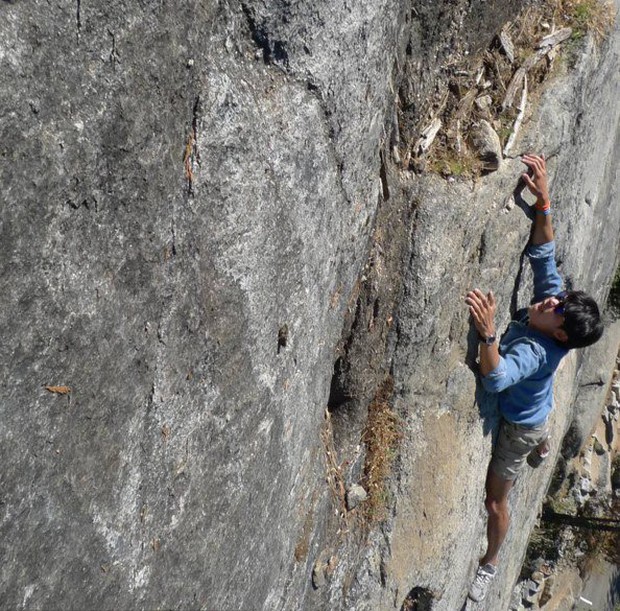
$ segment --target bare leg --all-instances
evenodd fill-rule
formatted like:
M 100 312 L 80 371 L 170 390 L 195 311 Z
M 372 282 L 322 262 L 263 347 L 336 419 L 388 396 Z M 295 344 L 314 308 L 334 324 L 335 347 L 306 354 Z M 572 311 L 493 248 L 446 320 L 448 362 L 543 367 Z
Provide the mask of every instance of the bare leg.
M 489 563 L 497 567 L 499 551 L 504 540 L 509 527 L 510 519 L 508 508 L 508 494 L 514 483 L 512 480 L 506 480 L 502 478 L 489 468 L 487 475 L 486 486 L 486 499 L 485 504 L 488 512 L 487 535 L 487 549 L 486 553 L 479 563 L 482 565 Z

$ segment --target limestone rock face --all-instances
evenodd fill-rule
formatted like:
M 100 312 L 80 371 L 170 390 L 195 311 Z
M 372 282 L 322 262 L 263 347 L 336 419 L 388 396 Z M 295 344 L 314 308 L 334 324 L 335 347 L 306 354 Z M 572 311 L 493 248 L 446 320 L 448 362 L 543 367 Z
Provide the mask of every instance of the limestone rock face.
M 509 0 L 312 2 L 50 3 L 37 0 L 0 4 L 0 182 L 2 390 L 0 535 L 4 551 L 0 582 L 6 608 L 398 609 L 410 592 L 444 610 L 460 608 L 484 533 L 482 490 L 497 412 L 475 383 L 476 342 L 461 298 L 474 285 L 497 292 L 500 329 L 508 322 L 511 309 L 526 303 L 531 282 L 521 255 L 530 227 L 526 206 L 509 204 L 522 166 L 517 158 L 503 161 L 500 170 L 474 185 L 415 175 L 399 166 L 391 154 L 397 96 L 410 102 L 400 110 L 402 141 L 411 136 L 425 99 L 441 82 L 440 69 L 454 47 L 476 54 L 520 7 Z M 591 51 L 549 91 L 513 150 L 548 152 L 561 269 L 570 281 L 604 300 L 617 260 L 620 223 L 618 161 L 618 33 L 598 52 Z M 337 492 L 358 479 L 365 458 L 360 436 L 368 403 L 388 371 L 394 382 L 393 408 L 403 421 L 403 436 L 390 486 L 387 520 L 368 530 L 340 507 Z M 486 608 L 502 608 L 508 599 L 552 468 L 524 476 L 512 497 L 514 525 L 505 549 L 506 565 Z M 558 374 L 556 430 L 568 429 L 581 356 L 572 355 Z M 321 587 L 313 590 L 312 573 L 321 566 Z M 333 437 L 323 416 L 330 403 Z

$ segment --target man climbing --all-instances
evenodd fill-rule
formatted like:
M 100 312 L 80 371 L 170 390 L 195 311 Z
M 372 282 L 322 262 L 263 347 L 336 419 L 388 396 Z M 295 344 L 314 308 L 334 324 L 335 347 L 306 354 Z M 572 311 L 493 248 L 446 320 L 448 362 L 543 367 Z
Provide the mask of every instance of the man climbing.
M 478 288 L 467 294 L 466 301 L 480 338 L 480 370 L 482 384 L 487 391 L 498 394 L 498 403 L 502 418 L 497 441 L 487 473 L 485 505 L 488 513 L 486 554 L 482 557 L 468 596 L 476 602 L 483 600 L 496 573 L 499 551 L 509 527 L 508 494 L 526 461 L 536 467 L 549 452 L 549 437 L 547 423 L 553 400 L 553 375 L 561 360 L 570 349 L 585 347 L 597 341 L 602 335 L 603 327 L 596 302 L 582 291 L 562 291 L 562 281 L 555 265 L 555 247 L 545 161 L 543 156 L 527 155 L 521 159 L 530 168 L 531 176 L 523 173 L 523 180 L 536 199 L 535 217 L 530 244 L 527 251 L 534 277 L 534 294 L 533 303 L 519 320 L 511 322 L 498 347 L 494 317 L 497 303 L 492 292 L 485 296 Z

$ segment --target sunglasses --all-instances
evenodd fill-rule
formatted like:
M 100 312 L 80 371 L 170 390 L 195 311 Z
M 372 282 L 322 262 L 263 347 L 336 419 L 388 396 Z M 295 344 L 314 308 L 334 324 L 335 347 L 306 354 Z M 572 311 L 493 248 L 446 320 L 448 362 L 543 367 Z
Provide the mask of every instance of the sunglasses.
M 554 297 L 559 302 L 554 308 L 553 312 L 559 315 L 564 315 L 565 309 L 565 304 L 567 296 L 567 291 L 563 291 Z

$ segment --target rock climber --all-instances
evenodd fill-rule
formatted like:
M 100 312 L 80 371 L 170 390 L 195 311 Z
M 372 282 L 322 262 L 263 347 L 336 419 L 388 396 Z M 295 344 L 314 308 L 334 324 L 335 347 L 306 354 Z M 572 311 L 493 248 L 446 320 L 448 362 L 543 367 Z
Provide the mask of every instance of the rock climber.
M 509 526 L 508 494 L 526 461 L 532 466 L 538 466 L 549 452 L 548 416 L 552 408 L 554 371 L 569 350 L 591 345 L 601 337 L 603 328 L 598 306 L 590 296 L 580 291 L 564 291 L 555 263 L 555 246 L 545 158 L 537 155 L 525 155 L 521 158 L 530 171 L 521 176 L 530 191 L 536 198 L 535 218 L 527 254 L 533 271 L 534 293 L 532 304 L 510 325 L 498 345 L 495 324 L 496 301 L 492 291 L 486 295 L 478 289 L 469 292 L 465 300 L 480 338 L 479 359 L 482 386 L 489 392 L 497 393 L 501 420 L 498 437 L 487 472 L 485 505 L 488 513 L 486 554 L 480 559 L 476 575 L 469 591 L 469 597 L 476 602 L 483 601 L 497 572 L 499 552 Z

